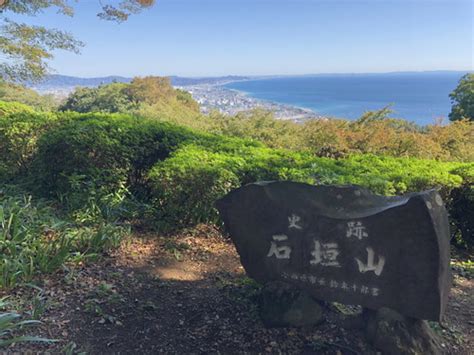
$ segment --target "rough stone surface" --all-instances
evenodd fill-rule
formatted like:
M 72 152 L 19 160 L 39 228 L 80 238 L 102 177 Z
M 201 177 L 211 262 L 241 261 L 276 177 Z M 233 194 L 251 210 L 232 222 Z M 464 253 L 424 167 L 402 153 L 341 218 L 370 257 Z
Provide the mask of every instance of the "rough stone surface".
M 392 308 L 404 315 L 421 319 L 440 320 L 447 302 L 451 281 L 449 262 L 449 227 L 446 210 L 439 194 L 434 190 L 397 197 L 387 197 L 375 195 L 364 189 L 356 186 L 315 186 L 291 182 L 266 182 L 247 185 L 230 193 L 218 202 L 217 206 L 248 275 L 261 283 L 281 280 L 306 291 L 317 299 L 359 305 L 375 310 L 384 307 Z
M 277 281 L 266 284 L 262 291 L 260 306 L 260 316 L 266 327 L 285 327 L 290 326 L 299 327 L 315 325 L 321 323 L 324 319 L 323 309 L 318 301 L 314 300 L 308 293 L 297 290 L 289 284 Z
M 426 321 L 407 317 L 405 317 L 394 311 L 386 308 L 382 308 L 377 311 L 368 311 L 366 314 L 366 328 L 368 340 L 372 342 L 374 346 L 383 352 L 383 354 L 392 355 L 403 355 L 440 354 L 441 350 L 438 339 Z

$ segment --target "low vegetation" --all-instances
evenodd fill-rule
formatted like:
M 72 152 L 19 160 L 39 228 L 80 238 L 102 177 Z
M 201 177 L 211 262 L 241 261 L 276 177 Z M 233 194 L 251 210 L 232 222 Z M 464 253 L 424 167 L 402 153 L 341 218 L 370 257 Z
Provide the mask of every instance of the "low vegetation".
M 375 112 L 367 112 L 357 120 L 353 121 L 338 119 L 326 119 L 311 120 L 300 124 L 289 121 L 275 119 L 272 113 L 260 110 L 229 116 L 214 114 L 213 121 L 216 126 L 210 130 L 216 133 L 245 138 L 255 139 L 263 142 L 270 147 L 305 151 L 317 156 L 336 158 L 346 157 L 353 154 L 372 154 L 399 157 L 411 157 L 449 161 L 474 161 L 474 124 L 467 120 L 459 120 L 447 125 L 437 124 L 421 127 L 401 119 L 387 118 L 391 113 L 390 109 L 386 108 Z
M 188 127 L 199 131 L 260 141 L 272 148 L 280 148 L 308 152 L 316 156 L 336 158 L 346 157 L 353 154 L 370 154 L 466 162 L 474 161 L 474 123 L 466 116 L 459 117 L 448 125 L 443 125 L 441 121 L 425 127 L 421 127 L 401 119 L 388 118 L 394 113 L 388 108 L 373 112 L 367 112 L 357 120 L 351 121 L 340 119 L 324 119 L 310 120 L 301 124 L 290 121 L 276 119 L 273 113 L 260 109 L 231 116 L 214 112 L 207 116 L 199 113 L 199 107 L 189 94 L 180 90 L 173 89 L 168 80 L 154 77 L 135 78 L 130 84 L 115 83 L 94 88 L 81 88 L 74 92 L 59 108 L 64 111 L 68 110 L 78 112 L 124 113 Z
M 96 257 L 102 252 L 109 248 L 118 246 L 122 237 L 127 232 L 126 228 L 104 220 L 97 219 L 92 222 L 87 220 L 78 220 L 65 216 L 61 216 L 55 208 L 46 202 L 34 199 L 29 195 L 7 187 L 0 191 L 0 250 L 2 257 L 0 268 L 0 288 L 10 288 L 22 283 L 30 281 L 40 274 L 54 271 L 69 261 L 82 261 Z
M 40 324 L 40 321 L 33 319 L 22 319 L 22 315 L 15 311 L 12 311 L 8 309 L 10 305 L 6 298 L 0 298 L 0 349 L 14 343 L 31 342 L 29 341 L 40 342 L 45 342 L 47 343 L 54 342 L 54 340 L 34 336 L 16 335 L 14 333 L 22 330 L 22 329 Z
M 11 102 L 20 102 L 24 104 L 32 107 L 36 110 L 43 111 L 50 111 L 56 109 L 58 105 L 58 100 L 51 95 L 40 95 L 35 91 L 24 86 L 17 84 L 7 82 L 0 80 L 0 101 Z
M 0 265 L 0 289 L 9 290 L 19 285 L 34 281 L 41 275 L 53 272 L 69 264 L 93 260 L 108 250 L 117 247 L 132 228 L 138 227 L 168 232 L 204 223 L 221 224 L 214 203 L 231 190 L 248 183 L 264 180 L 289 180 L 315 184 L 358 184 L 378 194 L 394 195 L 435 188 L 442 194 L 449 210 L 453 244 L 471 249 L 474 243 L 474 122 L 463 119 L 448 124 L 419 127 L 406 121 L 387 118 L 389 109 L 366 113 L 358 121 L 330 120 L 314 120 L 300 124 L 275 119 L 271 113 L 259 110 L 227 117 L 216 112 L 204 116 L 189 94 L 172 88 L 168 80 L 150 77 L 135 80 L 129 84 L 115 83 L 91 89 L 78 89 L 56 110 L 26 103 L 0 101 L 0 252 L 3 256 Z M 6 344 L 31 338 L 15 338 L 17 329 L 23 326 L 19 316 L 5 312 L 9 329 L 1 338 Z M 173 246 L 177 260 L 181 251 Z

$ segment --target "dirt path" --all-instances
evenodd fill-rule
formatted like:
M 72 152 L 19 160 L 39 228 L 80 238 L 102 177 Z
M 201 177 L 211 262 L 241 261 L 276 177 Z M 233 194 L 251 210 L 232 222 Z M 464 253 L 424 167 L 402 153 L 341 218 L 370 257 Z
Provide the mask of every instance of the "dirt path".
M 81 352 L 96 354 L 117 353 L 121 354 L 156 353 L 202 354 L 207 353 L 289 353 L 318 354 L 376 354 L 375 350 L 364 342 L 362 332 L 357 329 L 344 329 L 341 324 L 342 315 L 335 307 L 321 326 L 302 329 L 291 328 L 265 329 L 258 318 L 256 304 L 257 287 L 250 279 L 246 278 L 233 245 L 212 228 L 203 226 L 170 239 L 152 235 L 134 238 L 120 249 L 102 260 L 86 266 L 71 268 L 49 278 L 43 286 L 46 309 L 42 317 L 44 325 L 33 332 L 62 341 L 51 345 L 30 344 L 12 347 L 12 351 L 42 351 L 74 353 Z M 443 335 L 446 354 L 474 354 L 473 330 L 474 300 L 474 287 L 472 279 L 456 276 L 445 326 L 437 330 Z

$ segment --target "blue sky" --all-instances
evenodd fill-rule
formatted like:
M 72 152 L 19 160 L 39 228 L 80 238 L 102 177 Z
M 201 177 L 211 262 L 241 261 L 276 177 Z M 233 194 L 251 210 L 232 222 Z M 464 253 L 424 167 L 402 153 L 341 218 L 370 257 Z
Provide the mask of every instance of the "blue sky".
M 126 23 L 118 24 L 99 20 L 95 14 L 100 10 L 97 0 L 81 0 L 76 7 L 76 15 L 71 18 L 48 11 L 35 17 L 14 17 L 28 23 L 60 28 L 68 31 L 87 44 L 80 56 L 69 53 L 57 52 L 51 65 L 57 73 L 77 76 L 134 75 L 178 75 L 185 76 L 303 74 L 314 73 L 416 71 L 425 70 L 473 70 L 473 4 L 470 0 L 159 0 L 153 8 L 130 18 Z

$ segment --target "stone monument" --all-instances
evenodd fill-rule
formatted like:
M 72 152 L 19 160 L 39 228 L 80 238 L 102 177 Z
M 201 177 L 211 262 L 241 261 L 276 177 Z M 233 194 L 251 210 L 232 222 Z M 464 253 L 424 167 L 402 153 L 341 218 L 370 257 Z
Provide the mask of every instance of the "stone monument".
M 330 301 L 353 305 L 360 305 L 369 310 L 391 309 L 404 316 L 416 319 L 439 321 L 444 313 L 451 285 L 450 262 L 449 227 L 447 213 L 440 195 L 434 190 L 394 197 L 378 196 L 358 186 L 317 186 L 292 182 L 262 182 L 247 185 L 231 192 L 216 203 L 217 207 L 248 275 L 262 284 L 282 282 L 304 291 L 317 300 Z

